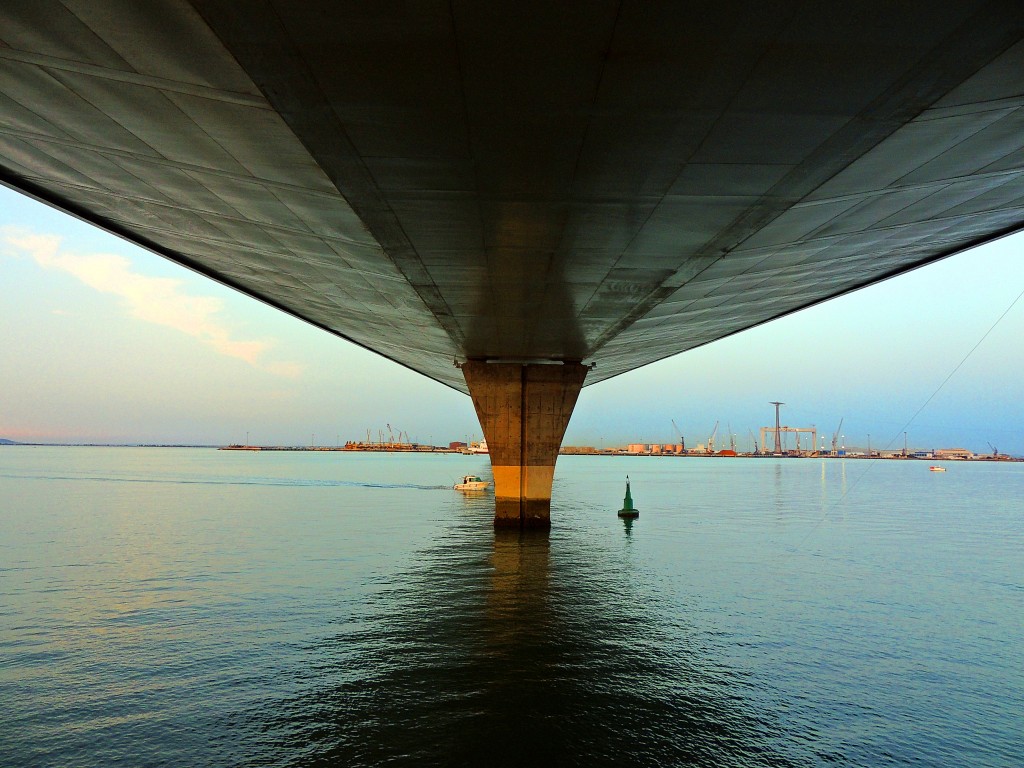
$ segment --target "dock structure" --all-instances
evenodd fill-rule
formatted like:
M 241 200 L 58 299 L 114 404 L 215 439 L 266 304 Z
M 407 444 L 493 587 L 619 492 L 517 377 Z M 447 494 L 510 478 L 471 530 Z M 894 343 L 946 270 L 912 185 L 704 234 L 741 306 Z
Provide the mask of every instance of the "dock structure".
M 799 435 L 808 433 L 811 437 L 810 446 L 807 452 L 816 452 L 817 438 L 817 431 L 815 427 L 809 427 L 805 428 L 784 426 L 769 426 L 760 428 L 760 433 L 761 451 L 764 453 L 769 453 L 767 446 L 767 435 L 771 434 L 774 439 L 774 454 L 781 455 L 784 453 L 782 445 L 782 435 L 787 434 L 796 434 L 798 442 L 795 449 L 798 453 L 802 451 L 799 445 Z
M 0 182 L 473 397 L 496 473 L 496 525 L 547 526 L 555 457 L 580 389 L 949 256 L 1024 228 L 1024 5 L 1017 0 L 968 0 L 935 7 L 903 2 L 860 4 L 727 2 L 707 5 L 532 0 L 400 4 L 382 12 L 365 3 L 324 0 L 163 0 L 152 2 L 35 0 L 0 4 Z

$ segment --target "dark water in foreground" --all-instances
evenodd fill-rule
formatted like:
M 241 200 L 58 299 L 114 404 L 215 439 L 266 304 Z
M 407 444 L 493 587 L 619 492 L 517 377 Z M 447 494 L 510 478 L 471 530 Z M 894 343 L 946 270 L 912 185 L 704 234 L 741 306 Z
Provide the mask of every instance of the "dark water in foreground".
M 551 535 L 494 534 L 490 496 L 464 497 L 446 487 L 466 471 L 490 476 L 486 457 L 221 452 L 189 449 L 0 448 L 0 766 L 340 766 L 381 765 L 1022 766 L 1024 758 L 1024 465 L 950 464 L 945 474 L 929 473 L 924 462 L 564 457 L 558 463 Z M 627 472 L 641 516 L 630 528 L 616 517 Z

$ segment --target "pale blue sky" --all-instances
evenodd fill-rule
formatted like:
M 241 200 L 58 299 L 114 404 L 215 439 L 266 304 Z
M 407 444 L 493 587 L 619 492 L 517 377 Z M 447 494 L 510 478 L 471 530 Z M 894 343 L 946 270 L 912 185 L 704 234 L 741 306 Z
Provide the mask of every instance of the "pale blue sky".
M 469 398 L 0 186 L 0 279 L 5 300 L 0 308 L 0 437 L 39 442 L 142 442 L 219 444 L 244 441 L 270 444 L 334 444 L 392 426 L 425 443 L 480 437 Z M 842 417 L 846 444 L 902 447 L 904 426 L 1024 289 L 1024 236 L 1018 235 L 584 390 L 566 436 L 566 444 L 618 445 L 628 442 L 675 441 L 671 420 L 675 418 L 690 445 L 705 441 L 718 419 L 720 444 L 731 427 L 742 449 L 750 448 L 749 432 L 774 421 L 770 400 L 784 400 L 783 421 L 794 427 L 816 424 L 829 438 Z M 1024 454 L 1024 299 L 1020 300 L 907 429 L 910 447 L 961 447 Z

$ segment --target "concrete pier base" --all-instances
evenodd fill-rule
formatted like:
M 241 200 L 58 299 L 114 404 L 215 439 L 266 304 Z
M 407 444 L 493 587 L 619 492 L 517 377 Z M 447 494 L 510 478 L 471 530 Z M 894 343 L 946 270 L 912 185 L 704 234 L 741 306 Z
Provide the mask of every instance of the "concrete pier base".
M 462 368 L 488 447 L 494 476 L 495 527 L 549 528 L 551 491 L 555 465 L 562 439 L 589 368 L 578 363 L 546 364 L 493 363 L 467 361 Z

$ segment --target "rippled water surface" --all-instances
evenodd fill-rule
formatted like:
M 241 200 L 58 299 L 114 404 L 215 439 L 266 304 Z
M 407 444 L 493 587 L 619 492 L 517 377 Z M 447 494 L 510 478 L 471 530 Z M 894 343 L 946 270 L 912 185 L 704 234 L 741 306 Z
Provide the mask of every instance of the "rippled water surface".
M 379 765 L 1022 766 L 1024 758 L 1024 465 L 951 463 L 947 473 L 930 473 L 923 462 L 567 457 L 559 459 L 551 535 L 494 533 L 490 495 L 460 495 L 449 487 L 461 473 L 490 474 L 486 457 L 231 452 L 197 449 L 3 448 L 0 455 L 0 766 L 374 766 Z M 628 472 L 640 518 L 628 525 L 616 517 Z

